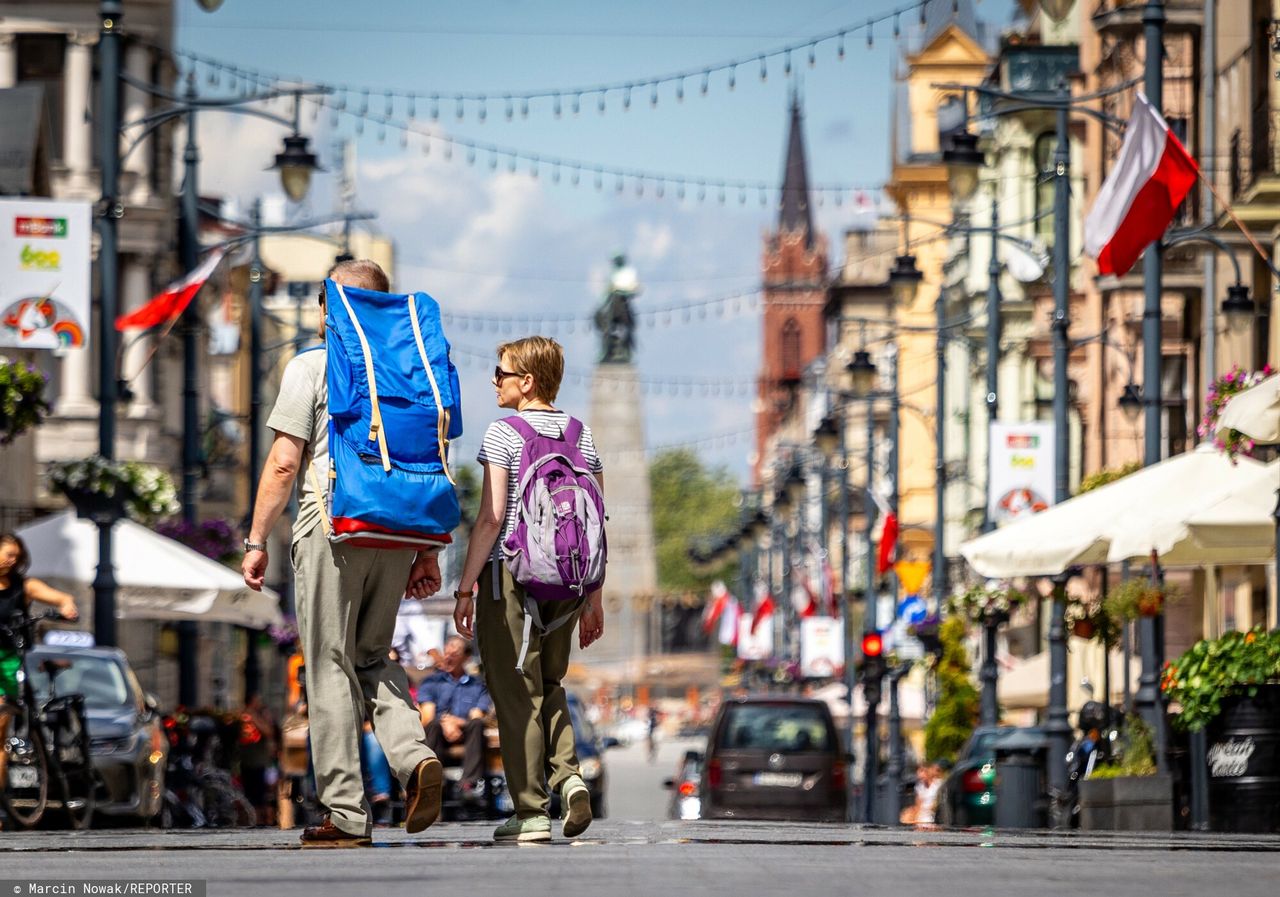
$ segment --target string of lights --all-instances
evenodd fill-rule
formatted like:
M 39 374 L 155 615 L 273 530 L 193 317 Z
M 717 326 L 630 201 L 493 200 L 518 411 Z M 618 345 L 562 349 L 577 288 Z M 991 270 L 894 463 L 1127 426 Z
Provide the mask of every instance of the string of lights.
M 606 467 L 611 463 L 649 458 L 662 453 L 685 450 L 706 449 L 715 450 L 729 448 L 738 444 L 752 441 L 756 432 L 754 426 L 740 426 L 733 429 L 676 441 L 653 444 L 637 450 L 600 448 L 599 454 Z M 464 454 L 478 452 L 480 444 L 464 438 L 450 443 Z
M 770 65 L 787 77 L 802 63 L 813 69 L 819 61 L 819 49 L 833 48 L 836 61 L 844 61 L 850 41 L 865 41 L 866 48 L 873 49 L 877 31 L 899 39 L 905 19 L 917 12 L 922 26 L 928 5 L 945 0 L 919 0 L 867 18 L 765 50 L 671 72 L 621 80 L 550 88 L 447 91 L 379 87 L 352 83 L 293 79 L 259 69 L 226 62 L 181 48 L 171 51 L 192 67 L 203 67 L 210 84 L 216 86 L 227 80 L 232 88 L 291 79 L 331 90 L 346 105 L 356 104 L 366 112 L 378 105 L 387 120 L 401 114 L 410 121 L 422 115 L 435 122 L 451 114 L 458 121 L 486 122 L 493 108 L 508 120 L 548 111 L 557 119 L 593 108 L 602 115 L 612 108 L 625 112 L 635 107 L 657 108 L 663 95 L 682 103 L 687 95 L 707 96 L 714 85 L 722 84 L 731 92 L 737 87 L 739 69 L 747 69 L 762 82 L 768 81 Z

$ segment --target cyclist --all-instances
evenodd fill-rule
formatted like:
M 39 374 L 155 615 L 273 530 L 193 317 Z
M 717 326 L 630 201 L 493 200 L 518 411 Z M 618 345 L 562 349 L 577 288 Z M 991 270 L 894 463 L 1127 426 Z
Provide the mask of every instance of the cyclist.
M 52 606 L 65 618 L 74 621 L 79 615 L 72 596 L 52 588 L 43 582 L 25 575 L 30 563 L 30 557 L 24 542 L 13 533 L 2 533 L 0 537 L 0 787 L 7 785 L 7 741 L 10 722 L 17 706 L 21 705 L 22 699 L 18 686 L 17 673 L 22 663 L 22 656 L 12 638 L 12 634 L 4 628 L 25 617 L 29 604 L 36 602 Z

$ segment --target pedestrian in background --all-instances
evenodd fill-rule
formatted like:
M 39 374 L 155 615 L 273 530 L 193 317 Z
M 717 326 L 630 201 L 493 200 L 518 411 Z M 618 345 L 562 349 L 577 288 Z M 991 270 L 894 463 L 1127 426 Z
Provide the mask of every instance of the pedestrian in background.
M 321 824 L 303 829 L 303 847 L 342 847 L 371 845 L 372 815 L 361 773 L 359 742 L 363 720 L 369 719 L 388 760 L 406 789 L 406 831 L 419 833 L 439 817 L 443 768 L 429 747 L 402 666 L 388 658 L 397 612 L 403 595 L 424 599 L 439 590 L 440 575 L 436 552 L 356 548 L 331 542 L 322 530 L 323 495 L 317 495 L 310 484 L 329 482 L 327 359 L 323 349 L 299 353 L 286 367 L 275 407 L 266 425 L 276 433 L 264 468 L 242 566 L 245 582 L 252 589 L 261 590 L 268 563 L 266 540 L 297 487 L 298 507 L 291 548 L 295 577 L 301 647 L 307 661 L 310 742 L 319 801 L 328 811 Z M 348 260 L 333 266 L 328 275 L 337 284 L 388 293 L 388 277 L 372 260 Z
M 572 622 L 578 620 L 578 645 L 584 649 L 603 635 L 604 619 L 601 590 L 596 588 L 583 601 L 544 603 L 541 627 L 530 627 L 525 609 L 526 591 L 511 575 L 496 548 L 517 529 L 520 490 L 519 475 L 524 439 L 512 425 L 499 420 L 488 427 L 478 459 L 483 469 L 481 506 L 469 542 L 460 583 L 455 593 L 454 623 L 465 638 L 476 637 L 490 693 L 496 710 L 504 769 L 516 814 L 495 830 L 495 841 L 550 841 L 549 791 L 558 791 L 565 811 L 563 835 L 576 838 L 591 822 L 590 795 L 581 775 L 563 680 L 572 648 Z M 493 381 L 499 407 L 513 410 L 535 432 L 562 440 L 571 427 L 571 417 L 553 405 L 564 373 L 563 348 L 553 339 L 535 336 L 500 345 Z M 576 445 L 603 491 L 603 469 L 589 428 L 583 425 Z

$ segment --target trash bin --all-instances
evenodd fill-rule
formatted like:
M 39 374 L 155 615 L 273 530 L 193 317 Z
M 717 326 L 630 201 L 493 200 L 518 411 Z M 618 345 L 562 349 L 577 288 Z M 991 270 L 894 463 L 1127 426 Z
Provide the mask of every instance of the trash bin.
M 1033 739 L 1016 739 L 998 744 L 995 748 L 996 784 L 995 791 L 995 825 L 1000 828 L 1042 828 L 1047 826 L 1045 793 L 1046 749 L 1043 742 Z

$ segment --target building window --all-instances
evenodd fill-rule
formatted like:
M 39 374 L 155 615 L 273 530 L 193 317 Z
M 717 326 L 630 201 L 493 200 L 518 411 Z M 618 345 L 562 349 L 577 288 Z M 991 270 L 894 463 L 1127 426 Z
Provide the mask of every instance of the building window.
M 788 380 L 798 380 L 801 375 L 801 330 L 800 326 L 795 318 L 788 318 L 782 328 L 781 351 L 781 358 L 782 378 Z
M 1037 176 L 1035 190 L 1035 235 L 1049 246 L 1052 241 L 1054 227 L 1053 212 L 1056 186 L 1054 174 L 1054 155 L 1056 151 L 1056 135 L 1052 132 L 1045 132 L 1037 138 L 1034 145 L 1034 159 Z
M 63 73 L 66 51 L 66 36 L 62 34 L 23 34 L 17 36 L 16 45 L 17 67 L 17 82 L 42 84 L 44 88 L 44 103 L 46 119 L 53 135 L 49 153 L 52 159 L 61 160 L 63 145 L 62 131 L 63 125 Z
M 1165 355 L 1162 360 L 1162 406 L 1166 458 L 1188 451 L 1187 405 L 1186 394 L 1186 360 L 1184 356 L 1180 355 Z

